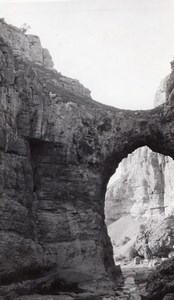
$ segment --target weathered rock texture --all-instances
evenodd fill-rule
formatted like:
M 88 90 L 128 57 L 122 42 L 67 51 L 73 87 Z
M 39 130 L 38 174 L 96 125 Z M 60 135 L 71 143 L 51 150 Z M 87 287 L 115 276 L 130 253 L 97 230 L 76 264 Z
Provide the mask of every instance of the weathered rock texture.
M 159 266 L 156 269 L 149 277 L 145 296 L 143 299 L 148 300 L 168 300 L 173 299 L 174 293 L 173 295 L 174 289 L 174 258 L 168 259 L 170 260 L 165 261 Z
M 20 57 L 20 59 L 27 60 L 25 59 L 32 61 L 32 62 L 40 64 L 46 67 L 53 67 L 53 64 L 52 59 L 47 49 L 42 48 L 41 45 L 40 40 L 37 36 L 31 35 L 24 35 L 24 34 L 21 29 L 15 27 L 7 24 L 4 21 L 0 20 L 0 26 L 1 38 L 3 38 L 4 42 L 12 48 L 14 55 Z
M 121 217 L 125 215 L 131 214 L 133 217 L 138 218 L 163 215 L 164 216 L 172 215 L 174 212 L 174 162 L 172 158 L 154 152 L 147 147 L 141 147 L 135 151 L 122 161 L 119 166 L 120 173 L 120 177 L 108 187 L 106 195 L 106 203 L 105 207 L 106 219 L 106 223 L 109 224 L 117 220 Z M 166 101 L 167 95 L 167 87 L 171 81 L 168 75 L 161 83 L 157 91 L 155 98 L 155 106 L 160 105 Z
M 148 240 L 148 246 L 150 250 L 150 255 L 154 257 L 163 257 L 167 258 L 168 256 L 173 255 L 174 257 L 174 251 L 173 253 L 174 247 L 174 216 L 171 216 L 161 220 L 159 219 L 153 219 L 149 220 L 149 222 L 143 225 L 141 225 L 139 234 L 136 240 L 134 247 L 139 255 L 143 257 L 145 256 L 144 249 L 145 242 Z
M 138 218 L 163 215 L 164 216 L 173 214 L 174 210 L 174 170 L 174 163 L 172 158 L 153 152 L 147 147 L 142 147 L 131 154 L 121 162 L 121 174 L 120 178 L 109 186 L 106 195 L 106 205 L 105 209 L 106 215 L 106 223 L 111 223 L 116 220 L 125 215 L 131 214 L 133 217 Z
M 12 51 L 14 56 L 22 61 L 29 61 L 30 63 L 34 63 L 43 67 L 52 69 L 53 63 L 51 56 L 48 50 L 44 48 L 42 48 L 40 40 L 37 36 L 29 34 L 24 34 L 22 30 L 16 27 L 7 24 L 0 18 L 0 30 L 1 34 L 0 35 L 6 45 L 10 47 Z M 65 88 L 64 89 L 79 95 L 84 96 L 90 97 L 90 90 L 86 88 L 81 84 L 80 84 L 78 80 L 73 79 L 62 76 L 60 72 L 59 75 L 57 82 L 56 82 L 56 78 L 52 79 L 61 87 Z M 52 97 L 56 96 L 52 90 L 50 93 Z
M 0 296 L 13 292 L 17 295 L 40 293 L 50 294 L 52 290 L 55 294 L 68 287 L 75 292 L 94 290 L 96 294 L 103 286 L 105 294 L 111 286 L 111 281 L 116 282 L 116 276 L 112 254 L 112 249 L 104 221 L 104 204 L 106 187 L 109 179 L 120 161 L 130 153 L 139 147 L 147 145 L 153 150 L 174 157 L 174 103 L 171 95 L 165 104 L 149 111 L 132 111 L 122 110 L 100 104 L 94 101 L 88 96 L 64 87 L 61 80 L 62 76 L 54 70 L 25 57 L 22 52 L 13 50 L 15 41 L 12 45 L 4 33 L 9 27 L 3 24 L 0 31 L 0 172 L 0 217 Z M 21 44 L 26 40 L 26 36 L 18 33 L 17 28 L 10 27 L 11 32 L 10 39 L 14 41 L 17 34 Z
M 170 75 L 167 75 L 160 83 L 160 84 L 156 92 L 154 102 L 154 106 L 156 107 L 162 104 L 166 101 L 167 95 L 168 83 L 170 79 Z

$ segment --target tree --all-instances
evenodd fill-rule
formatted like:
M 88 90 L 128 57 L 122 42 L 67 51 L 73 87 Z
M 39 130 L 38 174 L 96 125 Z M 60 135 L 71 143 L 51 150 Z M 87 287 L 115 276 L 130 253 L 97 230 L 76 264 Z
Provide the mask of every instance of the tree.
M 31 26 L 25 23 L 20 27 L 20 29 L 22 32 L 22 33 L 26 34 L 25 33 L 31 29 Z

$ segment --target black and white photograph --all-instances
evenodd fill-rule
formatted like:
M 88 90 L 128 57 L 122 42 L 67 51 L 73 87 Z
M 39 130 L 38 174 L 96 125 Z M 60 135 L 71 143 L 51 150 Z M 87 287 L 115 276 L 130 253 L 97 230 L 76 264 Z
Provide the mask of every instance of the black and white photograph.
M 174 300 L 174 101 L 174 0 L 5 0 L 0 0 L 0 300 Z

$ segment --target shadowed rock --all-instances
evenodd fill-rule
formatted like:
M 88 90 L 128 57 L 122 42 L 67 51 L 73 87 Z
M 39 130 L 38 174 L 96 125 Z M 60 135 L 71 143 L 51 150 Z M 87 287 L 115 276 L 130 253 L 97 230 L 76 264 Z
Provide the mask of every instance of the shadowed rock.
M 117 279 L 117 273 L 114 266 L 112 249 L 104 221 L 104 201 L 107 182 L 122 159 L 139 147 L 147 145 L 154 151 L 174 157 L 174 124 L 173 97 L 169 97 L 166 103 L 154 109 L 146 111 L 136 111 L 122 110 L 100 104 L 89 97 L 89 93 L 78 82 L 74 90 L 74 81 L 68 80 L 68 89 L 62 82 L 62 75 L 51 69 L 46 68 L 41 64 L 35 63 L 18 54 L 0 37 L 0 189 L 0 276 L 1 286 L 7 286 L 0 289 L 2 296 L 9 289 L 15 290 L 19 282 L 38 279 L 53 273 L 60 273 L 63 279 L 69 268 L 74 275 L 76 290 L 85 291 L 99 291 L 104 293 L 111 288 Z M 32 289 L 27 288 L 28 295 Z M 57 292 L 61 291 L 58 284 Z

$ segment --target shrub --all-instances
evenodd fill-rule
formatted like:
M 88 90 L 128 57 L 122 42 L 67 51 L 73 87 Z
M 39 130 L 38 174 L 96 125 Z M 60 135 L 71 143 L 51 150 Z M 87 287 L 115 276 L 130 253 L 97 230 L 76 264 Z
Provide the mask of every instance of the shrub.
M 31 29 L 31 26 L 25 23 L 20 27 L 21 32 L 25 34 L 25 33 Z
M 134 259 L 137 255 L 138 257 L 138 253 L 134 247 L 135 246 L 131 246 L 129 250 L 129 255 L 128 256 L 130 260 Z

